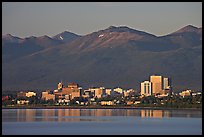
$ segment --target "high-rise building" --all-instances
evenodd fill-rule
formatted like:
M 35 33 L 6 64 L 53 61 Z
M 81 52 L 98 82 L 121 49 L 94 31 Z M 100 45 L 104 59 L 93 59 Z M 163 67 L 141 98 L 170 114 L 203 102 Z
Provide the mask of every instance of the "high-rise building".
M 171 83 L 170 78 L 164 77 L 163 80 L 163 89 L 165 90 L 166 89 L 170 89 L 171 85 Z
M 141 83 L 141 95 L 143 95 L 147 96 L 152 95 L 152 83 L 148 81 L 145 81 Z
M 170 95 L 172 94 L 172 90 L 171 79 L 166 77 L 164 77 L 163 82 L 163 94 Z
M 163 82 L 162 76 L 159 76 L 153 75 L 151 76 L 150 77 L 150 82 L 152 82 L 152 93 L 155 94 L 161 93 L 163 88 L 162 85 L 162 80 Z

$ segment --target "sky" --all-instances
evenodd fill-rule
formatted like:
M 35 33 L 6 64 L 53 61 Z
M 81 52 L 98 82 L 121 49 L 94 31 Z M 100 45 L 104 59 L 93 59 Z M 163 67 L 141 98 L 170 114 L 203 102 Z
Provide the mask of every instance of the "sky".
M 97 31 L 108 28 L 110 26 L 127 26 L 134 29 L 147 32 L 153 34 L 157 36 L 161 36 L 166 35 L 175 31 L 187 25 L 192 25 L 198 27 L 202 27 L 202 2 L 2 2 L 2 35 L 9 34 L 23 38 L 31 36 L 40 36 L 47 35 L 51 37 L 60 33 L 64 31 L 68 31 L 80 35 L 85 35 Z

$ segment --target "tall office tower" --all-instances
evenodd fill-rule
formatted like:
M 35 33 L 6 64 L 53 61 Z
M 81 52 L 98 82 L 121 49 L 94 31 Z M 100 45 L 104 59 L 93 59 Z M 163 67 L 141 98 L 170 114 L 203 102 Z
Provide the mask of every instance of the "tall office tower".
M 143 95 L 147 96 L 152 95 L 152 83 L 148 81 L 145 81 L 141 83 L 141 95 Z
M 170 78 L 164 77 L 163 80 L 163 89 L 165 90 L 166 89 L 170 89 L 171 85 L 171 83 Z
M 171 95 L 172 94 L 172 90 L 171 79 L 166 77 L 164 77 L 163 82 L 163 86 L 164 94 L 168 94 Z
M 163 92 L 162 91 L 162 83 L 163 79 L 162 81 L 162 76 L 159 76 L 153 75 L 151 76 L 150 77 L 150 82 L 152 82 L 152 93 L 155 94 Z

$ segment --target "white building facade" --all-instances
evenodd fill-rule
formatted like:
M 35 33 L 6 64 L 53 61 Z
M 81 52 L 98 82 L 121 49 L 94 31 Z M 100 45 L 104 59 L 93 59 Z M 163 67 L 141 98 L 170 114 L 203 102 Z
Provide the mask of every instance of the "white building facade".
M 141 83 L 141 95 L 149 96 L 152 95 L 152 83 L 148 81 L 145 81 Z

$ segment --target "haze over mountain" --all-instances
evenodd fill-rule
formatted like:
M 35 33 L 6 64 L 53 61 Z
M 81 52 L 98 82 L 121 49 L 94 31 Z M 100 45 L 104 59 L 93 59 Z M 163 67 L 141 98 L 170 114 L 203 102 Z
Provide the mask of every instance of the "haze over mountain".
M 79 84 L 84 88 L 92 86 L 103 86 L 109 88 L 113 88 L 119 86 L 123 88 L 132 88 L 140 91 L 140 83 L 145 80 L 149 80 L 149 75 L 156 74 L 171 77 L 173 84 L 173 89 L 176 91 L 187 89 L 202 90 L 202 28 L 199 28 L 189 25 L 182 28 L 177 31 L 167 35 L 159 37 L 149 33 L 137 30 L 124 26 L 114 27 L 116 26 L 111 26 L 106 29 L 95 32 L 82 36 L 80 36 L 70 32 L 63 32 L 51 38 L 47 36 L 38 37 L 20 38 L 9 35 L 2 36 L 2 55 L 3 59 L 2 68 L 2 90 L 34 90 L 57 89 L 57 83 L 62 80 L 66 86 L 68 82 L 75 82 Z

